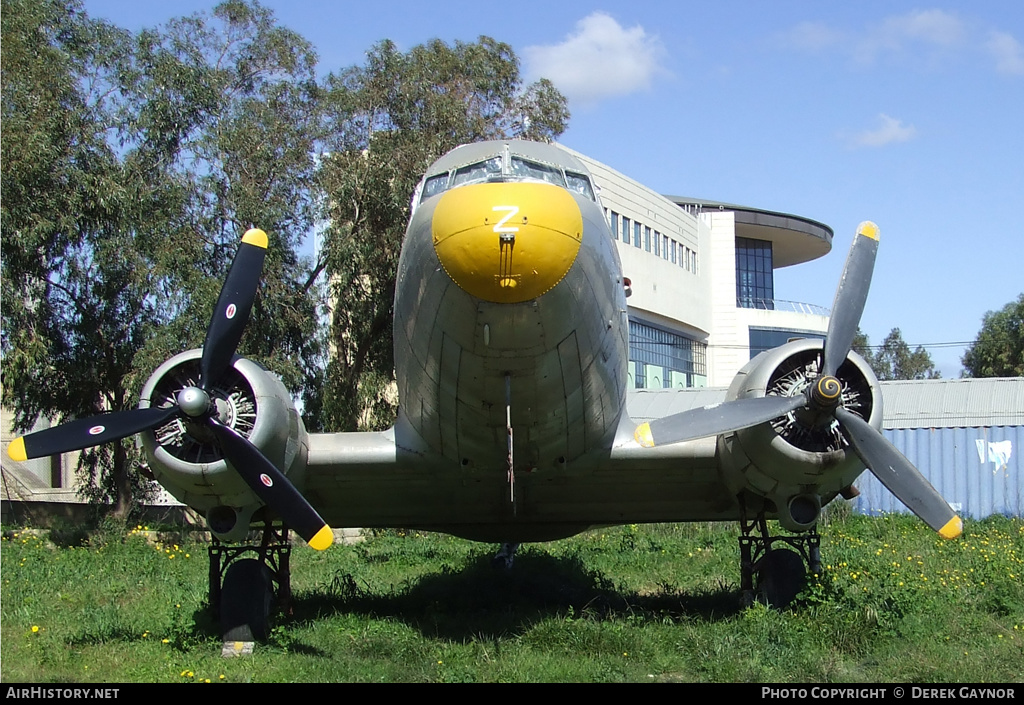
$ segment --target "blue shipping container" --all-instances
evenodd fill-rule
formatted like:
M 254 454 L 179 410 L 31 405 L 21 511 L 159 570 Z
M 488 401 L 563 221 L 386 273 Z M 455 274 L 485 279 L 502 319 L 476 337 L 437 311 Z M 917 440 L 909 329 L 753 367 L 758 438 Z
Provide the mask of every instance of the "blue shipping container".
M 1024 426 L 994 426 L 992 427 L 885 429 L 883 433 L 924 475 L 961 516 L 979 519 L 995 514 L 1019 518 L 1024 517 L 1024 472 L 1021 454 L 1024 443 Z M 874 515 L 885 513 L 910 511 L 869 472 L 865 472 L 855 484 L 862 494 L 852 502 L 854 511 Z

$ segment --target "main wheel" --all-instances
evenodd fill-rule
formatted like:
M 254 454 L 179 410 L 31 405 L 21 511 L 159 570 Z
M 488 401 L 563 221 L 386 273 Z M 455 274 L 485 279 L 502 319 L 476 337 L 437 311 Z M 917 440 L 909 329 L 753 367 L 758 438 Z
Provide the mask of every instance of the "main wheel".
M 248 642 L 265 640 L 269 632 L 269 619 L 274 596 L 273 585 L 269 569 L 260 560 L 248 558 L 237 560 L 228 567 L 223 582 L 221 594 L 220 618 L 224 642 L 235 641 Z
M 806 585 L 806 570 L 803 559 L 797 552 L 787 549 L 770 549 L 764 558 L 758 572 L 758 591 L 763 600 L 771 607 L 778 609 L 788 607 Z

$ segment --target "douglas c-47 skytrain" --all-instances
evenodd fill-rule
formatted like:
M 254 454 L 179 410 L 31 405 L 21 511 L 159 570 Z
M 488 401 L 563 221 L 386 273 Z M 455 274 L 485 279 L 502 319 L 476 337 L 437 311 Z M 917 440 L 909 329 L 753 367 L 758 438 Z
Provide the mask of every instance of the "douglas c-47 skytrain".
M 626 414 L 628 344 L 626 279 L 589 171 L 578 159 L 555 146 L 521 141 L 492 141 L 458 147 L 431 165 L 417 189 L 397 273 L 394 338 L 399 411 L 395 426 L 384 432 L 308 434 L 279 377 L 235 353 L 259 284 L 268 238 L 260 229 L 246 232 L 220 295 L 203 348 L 181 353 L 159 367 L 144 387 L 139 408 L 71 422 L 12 441 L 8 453 L 17 460 L 61 453 L 140 434 L 155 478 L 180 501 L 204 514 L 219 546 L 211 551 L 211 604 L 260 630 L 272 581 L 287 595 L 287 569 L 271 545 L 289 528 L 319 550 L 333 543 L 331 526 L 398 527 L 444 532 L 469 539 L 503 544 L 495 561 L 509 566 L 518 543 L 562 539 L 596 526 L 652 522 L 739 520 L 743 591 L 750 596 L 756 586 L 793 583 L 820 563 L 816 526 L 822 507 L 838 495 L 852 495 L 854 481 L 867 468 L 930 527 L 949 539 L 961 534 L 962 522 L 922 475 L 881 435 L 882 403 L 877 377 L 851 347 L 867 295 L 878 243 L 878 227 L 867 221 L 857 231 L 838 287 L 826 338 L 793 341 L 754 358 L 736 374 L 724 402 L 636 425 Z M 229 551 L 225 546 L 243 544 L 252 526 L 264 528 L 263 544 Z M 771 536 L 766 525 L 774 518 L 793 535 Z M 248 549 L 259 558 L 238 559 Z

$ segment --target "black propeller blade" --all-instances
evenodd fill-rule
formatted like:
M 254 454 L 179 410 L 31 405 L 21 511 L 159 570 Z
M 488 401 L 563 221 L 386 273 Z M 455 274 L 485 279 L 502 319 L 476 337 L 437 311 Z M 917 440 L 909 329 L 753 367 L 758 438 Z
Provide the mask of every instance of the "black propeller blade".
M 859 225 L 848 255 L 835 296 L 824 346 L 822 375 L 829 377 L 834 376 L 849 354 L 863 312 L 869 289 L 879 242 L 879 229 L 873 222 L 865 221 Z
M 142 431 L 158 428 L 177 416 L 179 412 L 177 406 L 162 408 L 133 409 L 102 414 L 88 418 L 76 420 L 14 439 L 9 445 L 8 454 L 14 460 L 21 461 L 79 450 L 128 437 Z
M 766 396 L 758 398 L 741 399 L 712 406 L 698 408 L 652 421 L 639 426 L 635 433 L 637 441 L 646 447 L 680 442 L 729 432 L 766 422 L 784 415 L 805 405 L 806 401 L 803 397 Z
M 333 542 L 333 532 L 316 511 L 278 469 L 251 443 L 233 429 L 222 424 L 211 417 L 209 426 L 220 443 L 225 455 L 256 495 L 276 511 L 283 520 L 312 547 L 318 550 L 327 549 Z
M 211 402 L 209 390 L 229 367 L 249 317 L 261 276 L 268 243 L 266 232 L 253 228 L 245 233 L 222 289 L 206 335 L 200 367 L 200 387 L 187 387 L 178 394 L 176 406 L 127 410 L 77 420 L 15 439 L 8 445 L 8 453 L 12 459 L 19 461 L 82 449 L 121 439 L 140 432 L 157 428 L 176 418 L 190 419 L 194 423 L 206 423 L 220 444 L 226 459 L 258 497 L 315 549 L 322 550 L 333 544 L 333 532 L 303 496 L 257 447 L 216 418 L 216 405 Z
M 733 400 L 716 406 L 691 410 L 639 425 L 635 432 L 637 442 L 646 447 L 728 433 L 770 421 L 802 408 L 832 415 L 838 422 L 842 433 L 864 464 L 890 491 L 927 524 L 945 538 L 954 538 L 962 532 L 962 521 L 921 473 L 881 434 L 860 417 L 842 407 L 842 385 L 834 375 L 850 353 L 867 297 L 878 246 L 879 230 L 873 222 L 865 221 L 859 225 L 837 289 L 822 356 L 823 360 L 821 374 L 805 395 L 789 397 L 764 397 Z
M 220 377 L 227 368 L 234 354 L 248 320 L 259 284 L 268 244 L 267 234 L 260 229 L 251 229 L 245 233 L 221 291 L 207 331 L 200 368 L 200 387 L 209 392 L 210 385 Z
M 883 436 L 859 416 L 839 406 L 835 413 L 845 436 L 859 457 L 885 487 L 927 524 L 945 538 L 954 538 L 962 533 L 962 521 L 943 498 L 910 462 Z

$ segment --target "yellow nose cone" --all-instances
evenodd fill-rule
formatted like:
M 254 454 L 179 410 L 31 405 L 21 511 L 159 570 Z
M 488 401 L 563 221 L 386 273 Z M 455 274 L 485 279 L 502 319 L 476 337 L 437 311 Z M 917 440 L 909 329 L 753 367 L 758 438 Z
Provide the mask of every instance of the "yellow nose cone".
M 435 250 L 447 274 L 464 290 L 480 299 L 498 303 L 519 303 L 539 297 L 561 281 L 575 260 L 582 240 L 583 222 L 579 207 L 568 191 L 552 184 L 512 182 L 471 184 L 450 190 L 441 196 L 432 217 L 432 233 Z

